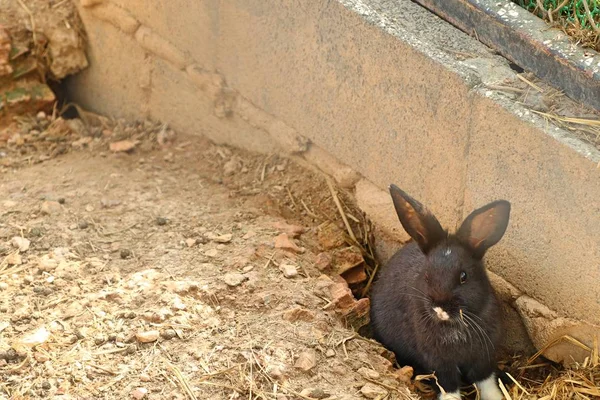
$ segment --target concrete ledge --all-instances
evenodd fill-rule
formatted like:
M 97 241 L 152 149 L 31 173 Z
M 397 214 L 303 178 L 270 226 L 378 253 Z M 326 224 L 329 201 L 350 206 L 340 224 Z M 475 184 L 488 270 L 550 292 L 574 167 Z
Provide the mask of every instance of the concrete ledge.
M 92 110 L 131 118 L 142 114 L 163 120 L 184 133 L 203 134 L 213 140 L 264 152 L 282 151 L 302 157 L 333 175 L 345 186 L 375 196 L 363 203 L 390 244 L 404 235 L 380 193 L 394 182 L 433 209 L 443 225 L 453 229 L 473 208 L 500 197 L 512 201 L 513 213 L 506 237 L 488 256 L 489 269 L 524 295 L 534 298 L 560 317 L 571 318 L 592 329 L 600 323 L 600 173 L 600 152 L 530 113 L 505 95 L 485 90 L 484 84 L 516 78 L 507 61 L 409 0 L 352 0 L 295 2 L 287 0 L 268 5 L 260 0 L 203 1 L 191 10 L 162 0 L 143 2 L 113 2 L 141 24 L 134 34 L 119 21 L 95 18 L 92 7 L 79 7 L 89 35 L 91 68 L 70 81 L 70 93 L 74 99 Z M 144 45 L 134 39 L 142 29 L 160 37 L 164 46 Z M 178 26 L 171 36 L 167 20 Z
M 415 0 L 469 34 L 473 34 L 484 43 L 497 50 L 506 57 L 528 71 L 534 72 L 537 76 L 547 81 L 574 99 L 600 110 L 600 56 L 596 51 L 573 45 L 573 39 L 558 29 L 552 29 L 541 19 L 509 0 L 447 0 L 443 1 L 423 0 Z

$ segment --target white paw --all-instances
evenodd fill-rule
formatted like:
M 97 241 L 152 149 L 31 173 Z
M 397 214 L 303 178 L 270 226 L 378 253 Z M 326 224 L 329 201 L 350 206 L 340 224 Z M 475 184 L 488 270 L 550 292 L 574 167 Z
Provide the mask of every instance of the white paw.
M 439 397 L 438 395 L 438 400 L 461 400 L 461 395 L 459 391 L 455 391 L 457 392 L 445 393 L 440 393 Z
M 493 373 L 491 376 L 484 380 L 477 383 L 476 384 L 481 396 L 481 400 L 502 400 L 504 397 L 500 389 Z

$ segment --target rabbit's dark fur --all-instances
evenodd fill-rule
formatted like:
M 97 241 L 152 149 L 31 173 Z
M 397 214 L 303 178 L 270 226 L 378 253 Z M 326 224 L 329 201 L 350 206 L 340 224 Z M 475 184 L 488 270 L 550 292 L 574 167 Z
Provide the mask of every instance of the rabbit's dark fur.
M 497 298 L 487 276 L 482 260 L 486 250 L 501 239 L 507 227 L 511 204 L 502 200 L 491 203 L 475 211 L 467 217 L 456 234 L 448 234 L 440 225 L 434 215 L 418 202 L 392 184 L 390 191 L 401 223 L 413 240 L 395 254 L 380 274 L 372 292 L 371 320 L 375 338 L 395 353 L 400 365 L 413 365 L 417 374 L 428 374 L 434 372 L 446 395 L 440 393 L 440 398 L 457 398 L 461 383 L 477 383 L 483 400 L 502 400 L 495 376 L 496 367 L 495 350 L 501 338 L 502 331 L 501 312 Z

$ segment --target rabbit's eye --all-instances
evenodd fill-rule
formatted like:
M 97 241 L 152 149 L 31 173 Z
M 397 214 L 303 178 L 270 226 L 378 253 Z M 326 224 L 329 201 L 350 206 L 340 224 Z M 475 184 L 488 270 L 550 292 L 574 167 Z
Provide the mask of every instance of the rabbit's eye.
M 467 279 L 467 275 L 466 272 L 462 271 L 460 274 L 460 283 L 463 284 L 465 283 Z

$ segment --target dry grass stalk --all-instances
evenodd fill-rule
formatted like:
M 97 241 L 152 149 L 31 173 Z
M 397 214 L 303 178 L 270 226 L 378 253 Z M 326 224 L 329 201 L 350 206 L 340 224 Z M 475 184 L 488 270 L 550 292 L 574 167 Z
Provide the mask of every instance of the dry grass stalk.
M 326 180 L 333 199 L 336 206 L 345 225 L 349 235 L 354 242 L 358 243 L 355 235 L 350 225 L 347 217 L 344 211 L 336 192 L 334 188 L 330 178 L 326 176 Z

